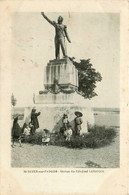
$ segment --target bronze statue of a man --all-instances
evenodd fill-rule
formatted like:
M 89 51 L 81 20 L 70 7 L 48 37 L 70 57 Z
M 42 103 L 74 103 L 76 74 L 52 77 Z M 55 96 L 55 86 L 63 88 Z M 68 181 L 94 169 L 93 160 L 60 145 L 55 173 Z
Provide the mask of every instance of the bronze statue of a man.
M 41 12 L 42 15 L 49 23 L 55 27 L 55 55 L 56 59 L 60 59 L 60 45 L 62 50 L 63 56 L 63 57 L 67 57 L 67 54 L 65 42 L 65 37 L 67 38 L 68 42 L 70 42 L 71 44 L 71 42 L 68 35 L 67 30 L 67 26 L 62 24 L 63 20 L 64 19 L 60 16 L 59 15 L 57 24 L 55 21 L 52 21 L 48 18 L 47 17 L 44 13 L 45 12 Z

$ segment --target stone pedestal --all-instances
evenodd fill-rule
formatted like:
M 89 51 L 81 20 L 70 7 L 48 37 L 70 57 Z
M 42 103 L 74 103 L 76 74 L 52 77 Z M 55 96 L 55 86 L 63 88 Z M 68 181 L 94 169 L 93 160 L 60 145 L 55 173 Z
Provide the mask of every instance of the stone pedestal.
M 93 125 L 94 123 L 94 116 L 92 108 L 87 105 L 82 102 L 86 101 L 82 96 L 78 95 L 77 91 L 78 87 L 78 72 L 72 62 L 69 58 L 63 58 L 65 59 L 56 60 L 52 60 L 47 64 L 44 83 L 45 89 L 45 90 L 39 92 L 39 95 L 35 95 L 34 100 L 34 106 L 37 110 L 38 111 L 36 112 L 41 111 L 41 116 L 40 114 L 39 119 L 40 129 L 48 129 L 51 131 L 56 132 L 54 131 L 59 131 L 63 124 L 62 123 L 62 118 L 64 114 L 67 114 L 71 125 L 74 130 L 75 128 L 75 124 L 74 120 L 76 116 L 75 116 L 74 112 L 79 111 L 83 113 L 83 118 L 82 129 L 81 133 L 85 133 L 88 131 L 87 124 Z M 30 114 L 32 108 L 26 108 L 25 114 L 25 120 L 29 121 Z
M 46 91 L 40 91 L 39 95 L 35 95 L 34 99 L 34 103 L 37 104 L 73 104 L 74 100 L 74 94 L 78 87 L 78 71 L 75 67 L 72 62 L 69 58 L 63 58 L 65 59 L 53 60 L 49 61 L 49 63 L 47 64 L 44 82 L 45 90 Z
M 54 83 L 55 80 L 57 80 L 59 85 L 63 88 L 71 87 L 76 88 L 78 87 L 78 72 L 77 70 L 70 59 L 68 58 L 63 58 L 65 59 L 54 60 L 48 61 L 50 62 L 47 64 L 45 77 L 44 81 L 44 85 L 46 89 L 50 88 Z
M 85 106 L 73 105 L 64 104 L 64 105 L 59 104 L 61 105 L 51 104 L 53 105 L 38 105 L 35 107 L 37 112 L 41 111 L 41 115 L 38 117 L 40 128 L 36 131 L 39 131 L 43 129 L 48 129 L 52 132 L 59 132 L 59 131 L 63 124 L 62 123 L 62 118 L 64 114 L 67 114 L 71 127 L 72 125 L 73 131 L 75 128 L 75 124 L 74 120 L 76 116 L 75 116 L 74 112 L 79 111 L 83 113 L 83 115 L 82 120 L 83 120 L 81 133 L 85 133 L 88 132 L 88 128 L 87 124 L 93 125 L 94 123 L 94 118 L 93 111 L 92 109 Z M 30 119 L 30 115 L 31 113 L 32 107 L 26 107 L 25 110 L 25 122 L 29 123 Z
M 48 94 L 44 94 L 36 95 L 35 98 L 35 104 L 67 104 L 65 103 L 69 104 L 73 104 L 74 102 L 74 93 L 70 94 L 66 94 L 62 93 L 57 94 L 47 93 Z

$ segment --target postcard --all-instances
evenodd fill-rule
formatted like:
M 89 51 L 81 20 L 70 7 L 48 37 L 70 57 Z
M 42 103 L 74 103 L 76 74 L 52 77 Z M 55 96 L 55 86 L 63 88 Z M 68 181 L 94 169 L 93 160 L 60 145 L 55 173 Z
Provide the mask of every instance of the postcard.
M 69 1 L 0 1 L 1 13 L 0 17 L 1 21 L 0 39 L 1 59 L 0 65 L 1 81 L 1 143 L 1 195 L 61 194 L 99 194 L 116 194 L 124 195 L 128 193 L 127 183 L 128 177 L 127 145 L 128 141 L 127 131 L 128 127 L 127 119 L 128 115 L 127 109 L 128 101 L 127 96 L 128 82 L 128 55 L 128 46 L 127 42 L 128 28 L 128 16 L 127 1 Z

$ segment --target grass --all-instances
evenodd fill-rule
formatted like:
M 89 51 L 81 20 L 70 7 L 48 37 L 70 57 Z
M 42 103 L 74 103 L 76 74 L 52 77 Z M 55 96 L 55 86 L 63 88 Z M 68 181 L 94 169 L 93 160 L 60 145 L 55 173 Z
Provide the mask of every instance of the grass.
M 51 140 L 49 144 L 49 145 L 65 147 L 77 149 L 88 148 L 94 148 L 92 149 L 103 147 L 107 145 L 109 145 L 113 142 L 115 137 L 116 137 L 116 132 L 114 128 L 107 127 L 103 126 L 95 126 L 93 127 L 89 127 L 89 131 L 87 134 L 83 134 L 80 136 L 72 136 L 70 141 L 69 142 L 65 140 L 65 137 L 57 133 L 51 133 Z M 25 137 L 24 138 L 22 142 L 27 143 L 36 144 L 40 145 L 42 142 L 42 132 L 38 132 L 33 135 L 32 135 Z
M 117 133 L 117 136 L 113 139 L 113 143 L 108 145 L 105 147 L 95 148 L 97 149 L 89 148 L 75 149 L 69 148 L 66 146 L 62 147 L 54 145 L 55 144 L 50 143 L 51 145 L 46 146 L 38 144 L 21 143 L 23 147 L 19 147 L 19 143 L 15 143 L 16 147 L 12 148 L 11 157 L 12 155 L 11 166 L 14 167 L 26 167 L 33 168 L 37 167 L 42 168 L 100 168 L 115 168 L 120 166 L 119 161 L 120 163 L 120 158 L 119 143 L 120 139 L 119 134 L 119 129 L 116 129 Z M 52 135 L 54 140 L 55 135 Z

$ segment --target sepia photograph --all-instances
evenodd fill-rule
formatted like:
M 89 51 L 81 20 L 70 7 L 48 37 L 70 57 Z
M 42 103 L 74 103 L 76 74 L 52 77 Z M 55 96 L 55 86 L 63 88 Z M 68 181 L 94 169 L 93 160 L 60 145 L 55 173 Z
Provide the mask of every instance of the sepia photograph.
M 11 62 L 12 66 L 11 73 L 12 76 L 11 81 L 11 125 L 10 129 L 11 167 L 14 168 L 101 168 L 120 168 L 120 13 L 103 13 L 71 12 L 43 12 L 14 12 L 12 16 L 12 23 Z

